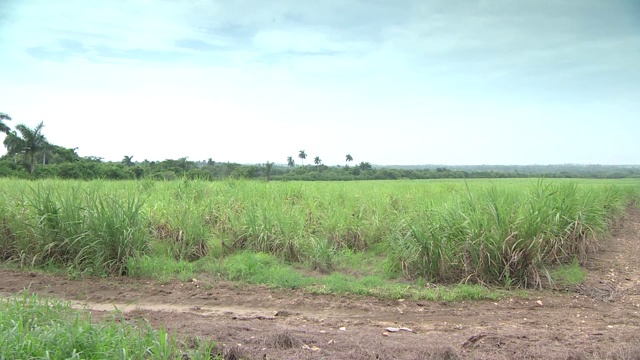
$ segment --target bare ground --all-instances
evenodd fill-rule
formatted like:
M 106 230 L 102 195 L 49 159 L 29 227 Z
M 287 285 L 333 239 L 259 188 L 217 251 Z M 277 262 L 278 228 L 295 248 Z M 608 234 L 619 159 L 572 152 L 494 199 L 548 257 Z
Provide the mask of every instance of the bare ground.
M 381 300 L 367 297 L 311 295 L 302 291 L 271 289 L 261 286 L 244 286 L 213 279 L 199 278 L 195 281 L 164 284 L 151 281 L 125 278 L 68 280 L 63 277 L 5 270 L 0 270 L 0 294 L 9 295 L 28 289 L 33 293 L 70 300 L 78 307 L 88 307 L 98 318 L 117 307 L 129 318 L 145 318 L 155 327 L 165 326 L 187 343 L 198 337 L 217 340 L 229 360 L 236 355 L 251 359 L 521 359 L 640 359 L 640 210 L 633 208 L 614 230 L 614 237 L 603 242 L 601 251 L 593 256 L 587 265 L 590 275 L 585 283 L 568 292 L 532 291 L 529 299 L 507 298 L 496 302 L 484 301 L 441 303 L 401 300 Z M 406 327 L 413 331 L 388 332 L 387 327 Z

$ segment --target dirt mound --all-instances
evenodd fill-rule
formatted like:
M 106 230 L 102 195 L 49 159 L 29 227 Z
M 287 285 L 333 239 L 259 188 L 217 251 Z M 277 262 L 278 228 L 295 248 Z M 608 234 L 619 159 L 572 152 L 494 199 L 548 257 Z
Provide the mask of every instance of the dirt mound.
M 542 358 L 547 359 L 640 359 L 640 210 L 632 209 L 615 230 L 614 236 L 603 243 L 602 250 L 591 258 L 587 266 L 589 273 L 587 281 L 574 292 L 532 292 L 532 299 L 513 298 L 494 302 L 481 301 L 454 303 L 439 303 L 381 300 L 366 297 L 313 295 L 291 290 L 273 290 L 263 286 L 246 286 L 204 278 L 166 284 L 127 278 L 68 280 L 62 277 L 5 270 L 0 272 L 0 290 L 5 296 L 27 289 L 34 293 L 71 300 L 76 307 L 89 307 L 98 316 L 116 308 L 124 311 L 126 317 L 148 319 L 153 326 L 165 326 L 185 341 L 199 337 L 215 339 L 221 347 L 221 353 L 231 354 L 237 358 L 276 359 L 504 359 Z M 412 331 L 386 331 L 388 327 L 406 327 Z

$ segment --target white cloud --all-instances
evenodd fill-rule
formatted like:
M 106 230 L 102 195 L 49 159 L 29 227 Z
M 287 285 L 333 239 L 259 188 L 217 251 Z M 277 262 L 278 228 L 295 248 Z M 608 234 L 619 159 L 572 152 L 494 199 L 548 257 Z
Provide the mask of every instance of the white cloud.
M 154 160 L 184 156 L 251 163 L 269 161 L 281 162 L 301 149 L 329 164 L 342 164 L 345 153 L 352 153 L 357 160 L 375 163 L 472 163 L 639 162 L 633 155 L 639 150 L 631 134 L 640 132 L 634 114 L 640 111 L 635 99 L 640 96 L 640 71 L 631 65 L 640 62 L 639 37 L 623 20 L 607 28 L 608 35 L 594 35 L 598 12 L 617 12 L 596 6 L 593 14 L 583 2 L 575 16 L 571 6 L 548 2 L 553 8 L 522 2 L 480 2 L 459 6 L 450 2 L 327 2 L 199 1 L 124 1 L 110 2 L 36 0 L 18 4 L 0 33 L 0 43 L 6 51 L 0 59 L 0 111 L 11 113 L 16 121 L 31 124 L 44 120 L 49 139 L 66 146 L 79 146 L 81 155 L 96 155 L 119 161 L 124 154 Z

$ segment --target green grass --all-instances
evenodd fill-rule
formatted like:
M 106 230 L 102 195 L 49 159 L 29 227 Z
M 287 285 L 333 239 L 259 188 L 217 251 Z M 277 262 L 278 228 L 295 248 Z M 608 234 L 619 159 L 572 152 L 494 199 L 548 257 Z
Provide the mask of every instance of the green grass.
M 303 287 L 312 283 L 313 279 L 309 277 L 306 277 L 297 272 L 292 270 L 291 267 L 284 264 L 278 259 L 271 255 L 264 253 L 256 253 L 249 251 L 235 254 L 228 257 L 223 264 L 221 270 L 229 280 L 244 281 L 255 284 L 265 284 L 277 287 L 290 288 L 294 289 Z
M 317 274 L 316 279 L 335 278 L 334 283 L 323 283 L 321 291 L 341 291 L 339 276 L 351 276 L 358 281 L 380 279 L 387 283 L 407 284 L 433 283 L 456 284 L 460 283 L 496 285 L 511 289 L 543 286 L 548 270 L 573 261 L 584 262 L 598 241 L 607 236 L 610 224 L 640 192 L 640 180 L 537 180 L 528 179 L 338 182 L 264 182 L 233 180 L 216 182 L 190 181 L 34 181 L 0 179 L 0 259 L 24 267 L 61 269 L 72 274 L 152 276 L 164 281 L 176 276 L 184 280 L 201 271 L 224 274 L 230 279 L 241 279 L 255 283 L 282 284 L 292 288 L 309 286 L 308 276 L 292 273 L 291 268 L 304 269 Z M 353 285 L 351 293 L 366 292 Z
M 578 285 L 582 283 L 586 280 L 587 272 L 575 258 L 574 261 L 570 263 L 561 265 L 550 271 L 550 275 L 557 285 L 562 286 L 573 286 Z
M 379 298 L 396 299 L 402 298 L 420 300 L 450 301 L 487 299 L 494 300 L 502 297 L 504 292 L 498 289 L 490 289 L 481 285 L 463 284 L 440 286 L 431 285 L 427 287 L 423 280 L 414 283 L 400 282 L 391 279 L 383 273 L 371 275 L 352 275 L 336 272 L 326 275 L 310 274 L 308 269 L 293 266 L 270 254 L 242 251 L 229 256 L 218 262 L 205 259 L 195 263 L 189 263 L 169 258 L 160 258 L 146 257 L 132 265 L 132 275 L 157 279 L 163 282 L 176 278 L 186 281 L 196 278 L 200 279 L 200 274 L 213 274 L 215 278 L 223 279 L 242 283 L 267 285 L 273 288 L 303 290 L 311 294 L 330 294 L 371 296 Z
M 129 266 L 130 271 L 128 276 L 137 277 L 147 277 L 156 279 L 162 282 L 167 282 L 175 278 L 184 281 L 194 278 L 197 271 L 194 263 L 183 260 L 176 260 L 175 258 L 161 254 L 157 254 L 152 256 L 148 255 L 144 255 L 130 261 Z
M 490 299 L 495 300 L 502 296 L 501 291 L 478 285 L 465 285 L 461 284 L 449 286 L 426 287 L 422 284 L 397 283 L 379 275 L 357 276 L 334 272 L 329 275 L 306 275 L 303 270 L 294 268 L 290 265 L 272 255 L 245 251 L 230 256 L 215 266 L 207 269 L 202 268 L 198 270 L 216 274 L 225 279 L 252 284 L 264 284 L 276 288 L 301 289 L 312 294 L 331 294 L 371 296 L 379 298 L 451 301 Z
M 97 322 L 92 320 L 89 312 L 81 312 L 71 309 L 68 303 L 53 299 L 48 299 L 26 293 L 0 301 L 0 359 L 159 359 L 176 359 L 186 353 L 192 359 L 209 359 L 214 344 L 201 343 L 196 349 L 187 349 L 163 329 L 155 331 L 145 322 L 140 321 L 131 323 L 119 321 L 115 318 Z

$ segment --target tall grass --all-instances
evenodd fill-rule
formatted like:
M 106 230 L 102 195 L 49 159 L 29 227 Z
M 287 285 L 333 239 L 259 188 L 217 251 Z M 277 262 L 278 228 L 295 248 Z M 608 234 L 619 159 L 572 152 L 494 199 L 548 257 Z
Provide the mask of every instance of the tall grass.
M 88 273 L 96 275 L 126 275 L 129 259 L 145 252 L 148 248 L 148 224 L 141 212 L 144 201 L 136 193 L 128 193 L 123 196 L 104 194 L 95 189 L 83 187 L 78 183 L 46 182 L 22 188 L 20 193 L 2 197 L 0 215 L 3 228 L 0 243 L 3 259 L 19 261 L 21 265 L 61 267 L 73 272 Z
M 583 262 L 607 233 L 611 221 L 621 214 L 629 200 L 637 196 L 640 183 L 636 180 L 533 181 L 529 180 L 421 181 L 391 181 L 311 183 L 269 183 L 233 180 L 212 183 L 195 180 L 168 181 L 93 182 L 0 180 L 0 257 L 6 261 L 14 261 L 26 266 L 56 266 L 83 273 L 127 275 L 131 266 L 154 261 L 137 261 L 142 257 L 172 258 L 179 262 L 214 262 L 243 250 L 268 253 L 288 262 L 307 264 L 314 269 L 326 273 L 334 271 L 341 253 L 373 252 L 380 257 L 379 266 L 410 279 L 425 279 L 430 281 L 492 283 L 510 286 L 538 286 L 545 280 L 547 266 L 578 260 Z
M 547 275 L 546 266 L 566 263 L 576 258 L 581 262 L 586 261 L 587 255 L 597 247 L 598 240 L 607 235 L 610 223 L 624 210 L 627 199 L 622 191 L 613 187 L 579 189 L 575 183 L 546 183 L 541 181 L 527 189 L 507 189 L 494 186 L 452 196 L 448 202 L 437 206 L 427 205 L 422 209 L 406 212 L 402 220 L 389 238 L 392 268 L 410 278 L 422 277 L 442 281 L 464 280 L 485 283 L 496 283 L 508 286 L 540 286 Z

